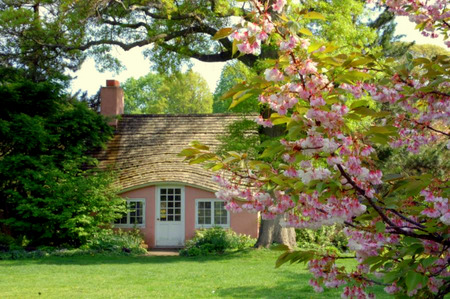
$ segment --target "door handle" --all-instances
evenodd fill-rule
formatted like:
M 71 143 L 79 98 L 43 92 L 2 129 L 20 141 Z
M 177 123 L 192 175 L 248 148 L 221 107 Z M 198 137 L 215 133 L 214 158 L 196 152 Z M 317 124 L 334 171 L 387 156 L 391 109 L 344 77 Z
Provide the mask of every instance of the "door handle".
M 158 221 L 161 219 L 157 218 L 157 222 Z

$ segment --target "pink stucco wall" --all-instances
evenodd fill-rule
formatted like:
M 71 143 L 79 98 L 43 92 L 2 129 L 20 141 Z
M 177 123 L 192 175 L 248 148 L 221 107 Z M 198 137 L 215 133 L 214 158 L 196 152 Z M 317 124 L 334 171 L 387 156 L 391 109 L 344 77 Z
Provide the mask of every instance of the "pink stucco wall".
M 146 203 L 145 220 L 145 228 L 141 229 L 146 243 L 149 247 L 155 247 L 155 228 L 156 206 L 156 186 L 148 186 L 142 188 L 122 193 L 121 196 L 132 199 L 133 198 L 144 198 Z M 185 240 L 192 238 L 195 232 L 195 199 L 214 199 L 215 197 L 213 192 L 212 192 L 189 186 L 185 186 Z M 258 218 L 257 214 L 252 214 L 244 212 L 238 214 L 232 213 L 230 215 L 230 228 L 240 234 L 247 234 L 254 238 L 256 238 L 258 234 Z
M 144 188 L 134 190 L 122 193 L 121 196 L 123 197 L 132 199 L 133 198 L 137 199 L 138 198 L 145 198 L 145 228 L 141 229 L 145 242 L 149 247 L 155 247 L 155 217 L 156 213 L 155 194 L 156 189 L 155 186 L 149 186 Z

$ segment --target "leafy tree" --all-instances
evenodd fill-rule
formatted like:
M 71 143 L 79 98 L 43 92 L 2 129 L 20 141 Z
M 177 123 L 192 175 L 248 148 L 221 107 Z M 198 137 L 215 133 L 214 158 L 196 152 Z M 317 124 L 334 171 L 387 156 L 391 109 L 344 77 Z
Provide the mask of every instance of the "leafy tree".
M 449 55 L 450 53 L 449 51 L 442 47 L 436 45 L 428 44 L 415 44 L 409 49 L 409 53 L 411 53 L 413 57 L 424 57 L 430 59 L 432 59 L 439 55 Z
M 163 75 L 154 73 L 150 73 L 137 79 L 131 78 L 126 81 L 122 86 L 125 92 L 125 113 L 139 114 L 140 113 L 168 114 L 173 113 L 212 113 L 212 95 L 205 80 L 199 74 L 192 71 L 184 73 L 177 73 L 169 75 Z
M 259 112 L 260 107 L 257 100 L 257 96 L 253 95 L 245 101 L 233 107 L 230 107 L 231 103 L 231 99 L 222 99 L 223 95 L 234 86 L 250 79 L 250 77 L 255 76 L 255 72 L 240 61 L 231 61 L 226 64 L 222 70 L 221 76 L 214 93 L 213 102 L 213 113 L 227 113 L 231 112 L 244 113 Z
M 369 27 L 376 29 L 378 36 L 377 40 L 374 44 L 382 47 L 383 54 L 387 57 L 399 57 L 405 54 L 412 45 L 414 45 L 414 42 L 410 43 L 402 42 L 398 41 L 405 35 L 395 35 L 396 24 L 395 19 L 395 14 L 386 7 L 378 16 L 375 20 L 369 22 Z
M 35 83 L 23 78 L 22 74 L 14 71 L 1 69 L 0 76 L 0 96 L 2 107 L 0 115 L 0 222 L 4 230 L 9 231 L 15 238 L 28 240 L 30 246 L 45 245 L 55 246 L 63 244 L 78 245 L 82 244 L 101 226 L 108 226 L 117 216 L 118 212 L 123 210 L 122 201 L 116 194 L 116 190 L 113 186 L 115 177 L 110 173 L 95 169 L 96 160 L 90 157 L 89 153 L 99 146 L 103 146 L 111 135 L 112 131 L 103 118 L 88 108 L 86 104 L 67 97 L 62 91 L 62 86 L 47 82 Z
M 222 34 L 218 29 L 231 26 L 236 21 L 236 17 L 251 18 L 251 7 L 238 1 L 218 0 L 182 1 L 167 0 L 163 1 L 135 0 L 116 1 L 60 0 L 37 1 L 33 0 L 0 0 L 0 65 L 19 67 L 27 70 L 27 74 L 35 81 L 62 76 L 65 70 L 76 70 L 88 55 L 93 56 L 101 69 L 121 69 L 120 62 L 109 54 L 113 45 L 127 50 L 137 47 L 146 47 L 144 54 L 151 58 L 161 72 L 179 70 L 182 63 L 192 58 L 207 62 L 228 61 L 236 58 L 248 66 L 254 66 L 259 57 L 249 53 L 238 55 L 231 39 L 211 39 Z M 290 11 L 290 16 L 294 21 L 307 10 L 321 12 L 326 18 L 326 22 L 319 22 L 309 19 L 300 23 L 329 41 L 331 36 L 339 44 L 355 44 L 361 46 L 370 45 L 377 36 L 372 29 L 366 26 L 360 21 L 364 8 L 364 2 L 352 0 L 314 1 L 303 1 Z M 260 57 L 277 57 L 274 43 L 262 46 Z M 301 34 L 310 35 L 305 29 Z M 275 19 L 276 13 L 269 11 Z

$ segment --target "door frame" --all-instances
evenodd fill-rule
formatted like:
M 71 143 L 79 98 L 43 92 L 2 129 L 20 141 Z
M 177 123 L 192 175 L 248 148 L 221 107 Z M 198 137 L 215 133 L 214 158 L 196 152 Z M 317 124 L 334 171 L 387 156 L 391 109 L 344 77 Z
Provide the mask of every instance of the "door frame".
M 169 188 L 177 188 L 181 189 L 181 219 L 180 224 L 182 235 L 182 243 L 184 247 L 185 241 L 185 235 L 186 231 L 185 224 L 185 186 L 177 184 L 165 184 L 163 185 L 157 185 L 155 189 L 155 204 L 156 206 L 154 223 L 155 225 L 155 247 L 180 247 L 175 245 L 174 246 L 166 245 L 158 245 L 158 233 L 159 223 L 158 219 L 160 218 L 160 189 Z

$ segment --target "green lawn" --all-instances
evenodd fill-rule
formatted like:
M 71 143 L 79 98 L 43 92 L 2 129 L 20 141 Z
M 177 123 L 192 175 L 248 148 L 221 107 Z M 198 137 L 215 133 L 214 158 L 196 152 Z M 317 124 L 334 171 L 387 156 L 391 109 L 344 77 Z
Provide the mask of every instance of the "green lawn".
M 279 253 L 266 250 L 251 250 L 222 256 L 196 258 L 143 256 L 139 257 L 117 256 L 110 257 L 97 256 L 51 257 L 32 260 L 0 261 L 0 298 L 152 298 L 207 298 L 212 297 L 237 298 L 340 298 L 339 290 L 327 290 L 321 294 L 315 294 L 307 282 L 311 277 L 305 269 L 305 265 L 285 265 L 278 269 L 274 269 L 274 262 Z M 377 298 L 384 298 L 381 288 L 375 288 Z M 346 266 L 352 267 L 355 262 L 348 260 Z

